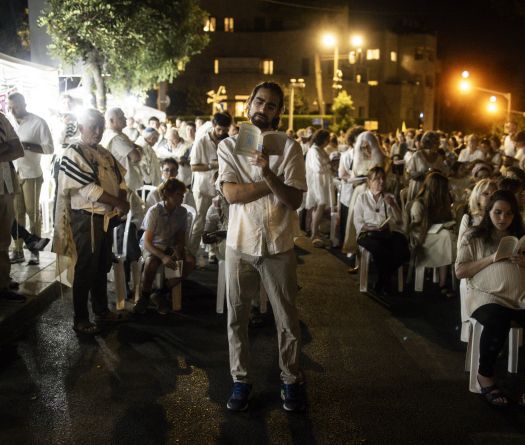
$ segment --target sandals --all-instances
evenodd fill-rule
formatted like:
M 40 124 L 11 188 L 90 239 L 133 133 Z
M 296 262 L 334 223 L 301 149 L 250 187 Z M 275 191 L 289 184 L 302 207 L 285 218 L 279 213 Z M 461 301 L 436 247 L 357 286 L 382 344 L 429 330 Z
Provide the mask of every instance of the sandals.
M 482 387 L 480 383 L 480 392 L 485 401 L 491 405 L 491 406 L 504 408 L 508 406 L 509 402 L 507 398 L 499 388 L 495 384 L 490 386 Z M 522 395 L 522 400 L 524 399 Z M 479 385 L 479 379 L 478 382 Z
M 100 333 L 100 329 L 94 324 L 88 321 L 84 322 L 80 322 L 76 323 L 73 327 L 74 331 L 78 334 L 87 335 L 96 335 Z

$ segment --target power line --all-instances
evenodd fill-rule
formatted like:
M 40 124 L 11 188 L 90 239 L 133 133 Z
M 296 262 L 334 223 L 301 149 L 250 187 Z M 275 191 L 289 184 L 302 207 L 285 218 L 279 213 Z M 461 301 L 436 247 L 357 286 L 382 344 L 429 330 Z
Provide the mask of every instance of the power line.
M 288 2 L 276 0 L 260 0 L 258 1 L 269 3 L 285 6 L 297 8 L 316 10 L 328 11 L 333 12 L 340 12 L 344 11 L 344 8 L 334 8 L 320 7 L 307 5 L 303 5 L 295 3 Z

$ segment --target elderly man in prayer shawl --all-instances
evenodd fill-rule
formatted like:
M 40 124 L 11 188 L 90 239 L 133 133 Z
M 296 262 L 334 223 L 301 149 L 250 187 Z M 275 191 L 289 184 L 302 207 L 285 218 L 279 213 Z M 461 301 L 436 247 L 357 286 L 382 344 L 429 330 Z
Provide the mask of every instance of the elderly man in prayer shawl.
M 88 299 L 90 293 L 95 320 L 100 323 L 118 321 L 121 317 L 108 309 L 107 288 L 107 274 L 111 267 L 112 256 L 111 251 L 112 229 L 119 221 L 119 216 L 126 215 L 130 208 L 126 198 L 125 170 L 109 151 L 99 145 L 104 129 L 104 118 L 100 112 L 92 109 L 87 111 L 79 118 L 80 142 L 69 146 L 65 151 L 62 159 L 59 176 L 59 185 L 55 233 L 55 249 L 58 255 L 64 255 L 74 262 L 73 296 L 74 310 L 74 331 L 83 334 L 92 335 L 99 332 L 99 328 L 89 320 Z

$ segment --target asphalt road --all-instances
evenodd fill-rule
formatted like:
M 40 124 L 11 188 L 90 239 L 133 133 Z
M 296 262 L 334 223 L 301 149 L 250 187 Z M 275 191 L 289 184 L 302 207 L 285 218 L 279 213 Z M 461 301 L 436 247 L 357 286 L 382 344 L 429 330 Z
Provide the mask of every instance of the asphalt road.
M 279 374 L 275 331 L 271 314 L 266 315 L 265 326 L 251 330 L 254 385 L 254 397 L 247 413 L 231 414 L 224 408 L 231 386 L 224 315 L 215 314 L 215 272 L 213 266 L 196 273 L 183 289 L 183 312 L 162 317 L 153 312 L 110 329 L 92 340 L 79 340 L 72 330 L 71 298 L 68 293 L 51 304 L 17 342 L 0 351 L 0 445 L 8 444 L 371 444 L 525 444 L 525 413 L 514 407 L 502 412 L 493 409 L 468 391 L 467 374 L 463 372 L 465 345 L 459 342 L 459 300 L 445 301 L 430 293 L 405 298 L 388 309 L 358 291 L 358 278 L 347 274 L 345 263 L 326 250 L 312 248 L 308 241 L 300 241 L 299 304 L 303 340 L 302 363 L 307 380 L 308 410 L 300 414 L 283 412 L 279 398 Z M 525 388 L 523 372 L 509 377 L 502 357 L 500 374 L 504 388 L 515 397 Z

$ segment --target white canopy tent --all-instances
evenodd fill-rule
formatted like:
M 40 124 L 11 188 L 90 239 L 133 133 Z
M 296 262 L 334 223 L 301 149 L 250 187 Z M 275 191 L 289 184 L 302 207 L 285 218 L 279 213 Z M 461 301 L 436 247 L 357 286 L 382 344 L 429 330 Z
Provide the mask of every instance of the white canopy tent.
M 55 108 L 58 101 L 59 93 L 59 84 L 58 69 L 51 67 L 37 64 L 16 58 L 0 53 L 0 109 L 6 113 L 6 104 L 8 95 L 14 92 L 19 92 L 24 95 L 28 106 L 28 110 L 45 118 L 49 115 L 49 110 Z

